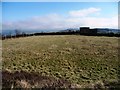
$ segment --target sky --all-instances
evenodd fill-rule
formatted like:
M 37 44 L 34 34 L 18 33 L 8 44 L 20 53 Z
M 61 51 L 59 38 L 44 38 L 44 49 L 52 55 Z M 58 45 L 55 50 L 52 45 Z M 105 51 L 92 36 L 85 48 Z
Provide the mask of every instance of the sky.
M 2 29 L 5 30 L 12 30 L 16 29 L 27 30 L 58 30 L 72 28 L 78 28 L 82 26 L 88 26 L 92 28 L 118 28 L 118 3 L 116 2 L 2 2 Z
M 119 2 L 119 0 L 2 0 L 0 1 L 9 2 Z

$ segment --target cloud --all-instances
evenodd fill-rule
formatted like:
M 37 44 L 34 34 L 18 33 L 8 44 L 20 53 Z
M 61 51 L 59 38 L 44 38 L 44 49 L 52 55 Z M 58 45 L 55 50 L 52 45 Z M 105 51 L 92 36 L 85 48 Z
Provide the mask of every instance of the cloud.
M 70 11 L 69 14 L 73 17 L 83 17 L 87 16 L 91 14 L 98 14 L 101 9 L 99 8 L 95 8 L 91 7 L 91 8 L 79 10 L 74 11 Z
M 4 31 L 6 29 L 13 29 L 18 28 L 16 29 L 30 30 L 35 30 L 39 29 L 43 30 L 50 29 L 56 29 L 62 26 L 63 25 L 60 25 L 63 20 L 62 21 L 62 17 L 56 14 L 50 14 L 48 15 L 42 16 L 38 16 L 30 18 L 26 20 L 13 22 L 7 22 L 3 23 L 3 27 Z
M 118 16 L 117 15 L 115 16 L 110 18 L 98 17 L 100 18 L 96 17 L 89 17 L 77 18 L 73 18 L 75 17 L 67 19 L 68 24 L 69 22 L 73 23 L 73 25 L 77 27 L 84 26 L 88 26 L 92 28 L 118 28 Z
M 88 15 L 93 14 L 99 13 L 98 12 L 102 9 L 91 8 L 87 8 L 89 9 L 84 9 L 77 11 L 70 11 L 67 16 L 63 16 L 55 13 L 49 14 L 42 16 L 36 16 L 22 21 L 10 22 L 4 22 L 3 20 L 3 30 L 12 30 L 16 29 L 27 30 L 43 30 L 41 31 L 46 30 L 58 30 L 70 28 L 78 28 L 82 26 L 88 26 L 92 28 L 98 28 L 96 27 L 103 28 L 118 28 L 118 17 L 117 15 L 109 18 L 108 16 L 108 18 L 100 17 L 92 17 Z M 74 12 L 74 16 L 73 13 L 73 12 Z M 84 12 L 84 16 L 83 14 Z M 85 12 L 86 11 L 88 12 Z

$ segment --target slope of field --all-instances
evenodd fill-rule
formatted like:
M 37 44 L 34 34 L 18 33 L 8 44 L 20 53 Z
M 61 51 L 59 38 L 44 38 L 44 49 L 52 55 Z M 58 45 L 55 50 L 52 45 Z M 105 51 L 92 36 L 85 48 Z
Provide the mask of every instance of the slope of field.
M 88 85 L 92 83 L 101 82 L 105 81 L 118 80 L 118 38 L 114 37 L 104 37 L 90 36 L 70 35 L 59 35 L 57 36 L 34 36 L 30 37 L 13 39 L 3 40 L 2 44 L 3 46 L 2 52 L 3 62 L 3 71 L 15 72 L 16 71 L 21 71 L 21 70 L 29 73 L 30 72 L 34 72 L 38 73 L 43 76 L 52 77 L 58 79 L 62 78 L 80 86 Z

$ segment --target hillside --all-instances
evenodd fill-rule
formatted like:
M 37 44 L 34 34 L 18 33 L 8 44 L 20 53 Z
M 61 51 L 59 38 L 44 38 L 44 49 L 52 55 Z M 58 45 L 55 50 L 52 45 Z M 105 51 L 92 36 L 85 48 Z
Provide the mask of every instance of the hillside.
M 102 86 L 104 82 L 118 82 L 118 38 L 116 37 L 104 37 L 90 36 L 70 35 L 63 35 L 55 36 L 57 35 L 52 36 L 48 35 L 49 36 L 35 36 L 22 38 L 10 39 L 3 40 L 2 45 L 3 46 L 2 51 L 3 62 L 2 63 L 3 67 L 3 71 L 8 71 L 6 72 L 12 73 L 23 71 L 27 73 L 36 73 L 42 76 L 49 77 L 51 77 L 57 80 L 61 79 L 66 80 L 71 83 L 77 87 L 92 87 L 94 83 L 95 84 L 100 84 L 102 88 Z M 43 87 L 40 82 L 39 84 L 35 86 L 35 85 L 31 86 L 31 84 L 27 86 L 30 87 Z M 3 87 L 5 87 L 6 83 L 10 82 L 9 81 L 4 83 Z M 9 76 L 6 76 L 6 78 L 4 76 L 4 80 Z M 18 87 L 14 85 L 13 85 L 13 87 Z M 12 86 L 7 85 L 10 87 Z M 64 84 L 63 87 L 65 87 Z

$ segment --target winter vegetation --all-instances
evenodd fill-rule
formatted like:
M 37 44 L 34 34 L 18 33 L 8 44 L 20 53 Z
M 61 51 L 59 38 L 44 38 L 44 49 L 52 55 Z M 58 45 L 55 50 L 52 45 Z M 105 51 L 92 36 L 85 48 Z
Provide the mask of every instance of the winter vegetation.
M 103 28 L 95 28 L 91 29 L 88 27 L 80 27 L 80 29 L 76 29 L 72 28 L 64 30 L 62 30 L 51 32 L 41 32 L 43 31 L 40 32 L 39 30 L 35 32 L 27 33 L 25 30 L 24 32 L 18 29 L 14 30 L 14 32 L 10 30 L 9 29 L 9 33 L 4 33 L 0 34 L 2 40 L 7 39 L 13 38 L 24 37 L 33 36 L 48 35 L 80 35 L 95 36 L 105 36 L 114 37 L 112 36 L 116 37 L 120 37 L 120 30 L 119 29 L 115 29 Z M 30 32 L 29 30 L 28 32 Z
M 2 66 L 2 88 L 6 90 L 6 88 L 13 89 L 18 88 L 36 88 L 40 89 L 40 88 L 44 89 L 48 88 L 63 89 L 67 88 L 68 90 L 75 88 L 95 90 L 119 90 L 120 86 L 120 66 L 119 59 L 120 54 L 119 52 L 120 48 L 119 41 L 120 33 L 120 29 L 118 23 L 118 18 L 120 14 L 118 7 L 120 7 L 120 3 L 116 2 L 74 2 L 31 2 L 1 2 L 2 8 L 2 14 L 0 14 L 1 18 L 1 26 L 0 41 L 2 42 L 0 50 L 2 51 Z
M 118 88 L 119 84 L 118 55 L 118 48 L 119 50 L 118 41 L 118 37 L 92 36 L 70 35 L 48 35 L 46 36 L 34 36 L 22 38 L 8 39 L 3 40 L 2 43 L 3 44 L 2 53 L 3 60 L 2 62 L 3 76 L 4 74 L 3 81 L 3 88 L 7 87 L 10 88 L 55 88 L 53 87 L 72 88 Z

